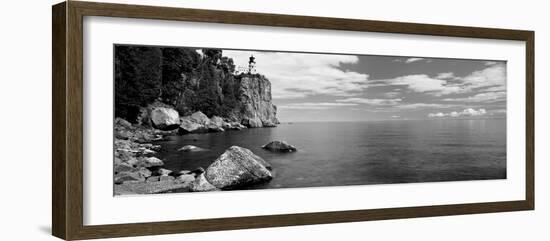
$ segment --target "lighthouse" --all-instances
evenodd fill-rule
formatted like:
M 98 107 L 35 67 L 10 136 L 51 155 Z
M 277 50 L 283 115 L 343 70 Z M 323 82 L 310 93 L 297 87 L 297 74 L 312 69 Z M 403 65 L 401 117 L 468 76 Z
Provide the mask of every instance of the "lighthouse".
M 255 64 L 256 66 L 255 58 L 252 54 L 249 58 L 248 69 L 248 74 L 254 74 L 256 73 Z

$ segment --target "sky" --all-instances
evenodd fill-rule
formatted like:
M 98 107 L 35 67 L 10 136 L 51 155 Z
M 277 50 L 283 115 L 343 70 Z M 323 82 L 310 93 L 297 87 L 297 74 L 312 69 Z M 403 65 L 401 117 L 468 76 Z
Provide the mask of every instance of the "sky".
M 273 102 L 278 107 L 277 116 L 281 122 L 322 121 L 359 121 L 382 120 L 423 119 L 451 119 L 504 118 L 506 111 L 506 61 L 499 61 L 389 56 L 361 55 L 349 55 L 233 50 L 223 50 L 223 55 L 232 58 L 237 66 L 246 67 L 250 55 L 256 57 L 256 71 L 266 77 L 271 81 Z

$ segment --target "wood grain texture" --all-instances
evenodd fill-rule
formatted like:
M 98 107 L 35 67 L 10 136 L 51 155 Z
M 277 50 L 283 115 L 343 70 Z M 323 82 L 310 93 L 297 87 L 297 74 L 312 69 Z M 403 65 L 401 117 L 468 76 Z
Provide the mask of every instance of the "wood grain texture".
M 317 224 L 436 216 L 528 210 L 534 209 L 534 32 L 530 31 L 407 23 L 300 16 L 189 9 L 70 1 L 53 6 L 52 14 L 53 38 L 52 44 L 53 124 L 52 143 L 52 231 L 55 236 L 69 240 L 193 232 Z M 237 24 L 321 29 L 443 36 L 526 41 L 526 86 L 526 194 L 524 200 L 514 200 L 499 202 L 380 209 L 276 215 L 144 223 L 89 226 L 83 226 L 83 68 L 83 16 L 100 16 Z
M 66 3 L 60 3 L 52 7 L 52 234 L 61 238 L 66 238 L 66 201 L 67 197 L 66 182 L 66 160 L 65 156 L 66 146 L 65 138 L 66 130 L 66 105 L 66 101 L 65 97 L 66 89 L 65 83 L 66 77 L 65 65 L 66 67 L 66 23 L 65 19 Z

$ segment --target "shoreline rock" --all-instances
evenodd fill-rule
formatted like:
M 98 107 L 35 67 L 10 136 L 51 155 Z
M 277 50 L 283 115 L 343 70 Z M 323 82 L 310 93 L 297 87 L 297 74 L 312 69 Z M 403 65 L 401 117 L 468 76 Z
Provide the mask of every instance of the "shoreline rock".
M 113 168 L 114 195 L 137 194 L 149 194 L 171 192 L 195 192 L 229 190 L 253 185 L 271 180 L 274 176 L 271 172 L 271 165 L 248 149 L 236 146 L 230 147 L 211 164 L 206 170 L 201 167 L 191 171 L 184 171 L 176 172 L 164 168 L 164 162 L 158 158 L 153 156 L 156 152 L 161 150 L 161 146 L 149 143 L 162 137 L 162 134 L 166 133 L 170 134 L 174 132 L 159 131 L 149 128 L 135 126 L 122 119 L 115 119 L 115 154 Z M 206 124 L 211 128 L 218 127 L 224 130 L 223 126 L 231 127 L 227 130 L 247 128 L 236 122 L 226 122 L 220 117 L 214 116 L 208 120 L 201 112 L 195 114 L 195 118 L 187 117 L 178 118 L 178 120 L 186 120 L 190 123 L 198 125 L 201 130 L 206 126 L 193 122 L 196 120 Z M 193 145 L 187 145 L 177 150 L 189 152 L 207 150 Z M 179 130 L 186 122 L 181 122 Z
M 264 160 L 254 154 L 248 149 L 236 146 L 233 146 L 229 148 L 212 163 L 206 170 L 205 176 L 207 181 L 218 189 L 227 190 L 255 184 L 271 180 L 273 177 L 271 172 L 267 168 Z
M 151 112 L 151 121 L 154 127 L 161 130 L 171 130 L 175 129 L 179 126 L 180 122 L 179 117 L 179 113 L 175 110 L 171 108 L 163 107 L 155 107 Z
M 221 190 L 219 189 L 210 183 L 209 183 L 204 174 L 199 174 L 201 175 L 197 176 L 193 182 L 191 182 L 189 189 L 193 192 L 199 192 L 213 191 L 217 191 Z
M 277 141 L 273 141 L 261 147 L 264 149 L 268 150 L 272 152 L 296 152 L 297 150 L 297 148 L 291 145 L 284 141 L 280 141 L 276 140 Z

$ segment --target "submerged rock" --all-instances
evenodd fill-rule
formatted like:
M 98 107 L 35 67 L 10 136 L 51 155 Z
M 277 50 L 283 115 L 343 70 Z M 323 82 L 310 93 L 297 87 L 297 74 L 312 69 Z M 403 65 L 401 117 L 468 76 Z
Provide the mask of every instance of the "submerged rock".
M 289 144 L 284 141 L 273 141 L 261 147 L 264 149 L 274 152 L 293 152 L 297 151 L 297 148 Z
M 189 152 L 193 152 L 206 151 L 207 149 L 202 148 L 192 145 L 186 145 L 178 149 L 178 151 Z
M 206 180 L 218 189 L 233 189 L 258 183 L 267 181 L 272 179 L 272 175 L 265 165 L 266 161 L 255 155 L 248 149 L 236 146 L 233 146 L 228 149 L 209 166 L 206 170 Z
M 209 183 L 204 174 L 201 174 L 195 178 L 193 182 L 191 182 L 189 187 L 190 189 L 190 191 L 196 192 L 215 191 L 219 191 L 219 189 L 214 186 L 210 183 Z
M 177 111 L 171 108 L 163 107 L 155 107 L 151 112 L 151 121 L 154 127 L 158 129 L 165 130 L 170 130 L 175 129 L 178 127 L 179 123 L 179 115 Z

